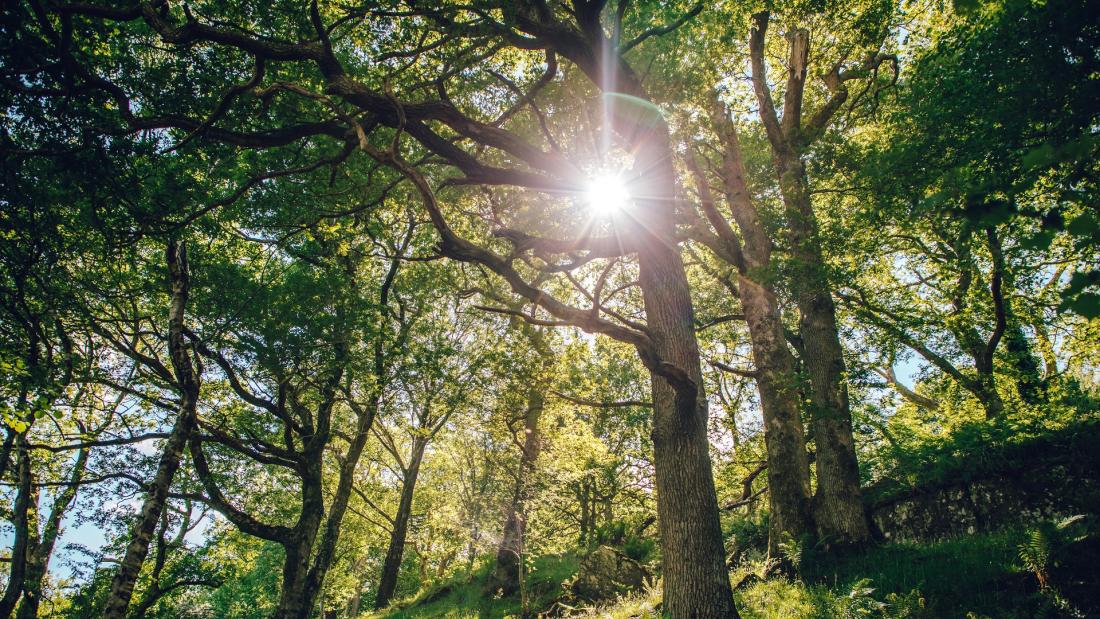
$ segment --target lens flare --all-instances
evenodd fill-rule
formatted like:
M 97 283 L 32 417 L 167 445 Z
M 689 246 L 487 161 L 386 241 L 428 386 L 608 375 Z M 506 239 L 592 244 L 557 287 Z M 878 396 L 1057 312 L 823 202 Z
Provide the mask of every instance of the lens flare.
M 596 214 L 602 216 L 609 216 L 624 209 L 629 205 L 631 198 L 628 188 L 619 175 L 603 175 L 591 180 L 585 192 L 585 200 L 589 208 Z

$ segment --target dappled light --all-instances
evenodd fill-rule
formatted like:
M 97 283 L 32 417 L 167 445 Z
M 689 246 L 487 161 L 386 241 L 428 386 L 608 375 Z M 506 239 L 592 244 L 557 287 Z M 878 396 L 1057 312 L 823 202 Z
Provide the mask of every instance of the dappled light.
M 1100 138 L 1100 35 L 1097 0 L 812 3 L 590 0 L 220 2 L 18 0 L 4 5 L 0 38 L 0 618 L 358 619 L 595 617 L 618 619 L 1100 617 Z

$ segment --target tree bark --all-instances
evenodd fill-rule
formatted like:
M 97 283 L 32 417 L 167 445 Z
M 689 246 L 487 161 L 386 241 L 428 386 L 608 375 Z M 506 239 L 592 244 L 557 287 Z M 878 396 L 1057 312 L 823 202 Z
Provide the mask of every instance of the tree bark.
M 674 234 L 675 177 L 671 164 L 671 148 L 666 127 L 663 123 L 640 142 L 635 166 L 639 179 L 637 207 L 639 226 L 630 232 L 642 238 L 639 254 L 639 279 L 647 321 L 657 359 L 643 359 L 650 370 L 653 405 L 652 435 L 664 582 L 664 611 L 673 617 L 718 618 L 737 617 L 727 570 L 707 433 L 708 405 L 704 389 L 688 282 Z
M 302 478 L 302 501 L 300 514 L 291 534 L 282 544 L 285 552 L 281 587 L 278 605 L 273 616 L 278 619 L 306 619 L 311 615 L 315 596 L 307 595 L 310 562 L 325 508 L 323 495 L 322 450 L 327 438 L 319 441 L 319 446 L 312 458 L 307 452 Z
M 800 333 L 804 348 L 804 361 L 811 383 L 811 407 L 816 453 L 817 488 L 812 504 L 817 535 L 829 544 L 860 545 L 870 540 L 870 531 L 863 508 L 848 399 L 845 364 L 840 343 L 832 291 L 826 273 L 816 217 L 812 207 L 803 157 L 806 146 L 801 117 L 809 54 L 809 31 L 797 28 L 788 34 L 789 46 L 788 74 L 781 125 L 777 119 L 765 74 L 764 43 L 768 20 L 767 12 L 754 15 L 756 26 L 751 32 L 750 47 L 754 88 L 771 147 L 786 218 L 786 226 L 793 260 L 792 285 L 800 315 Z
M 166 253 L 172 293 L 169 315 L 169 347 L 172 364 L 181 398 L 179 412 L 171 432 L 163 447 L 156 475 L 150 484 L 125 554 L 113 579 L 103 616 L 109 619 L 124 619 L 139 574 L 166 502 L 171 483 L 178 468 L 187 442 L 197 425 L 197 404 L 199 392 L 199 376 L 195 373 L 188 349 L 184 341 L 184 316 L 189 293 L 189 279 L 187 258 L 185 246 L 171 242 Z
M 812 413 L 816 451 L 817 490 L 813 499 L 814 518 L 818 536 L 828 544 L 861 545 L 871 538 L 863 506 L 848 397 L 845 364 L 837 326 L 836 311 L 829 284 L 823 272 L 824 262 L 803 164 L 798 160 L 785 162 L 780 182 L 787 213 L 788 233 L 796 266 L 795 294 L 800 316 L 800 331 L 805 351 L 803 361 L 810 377 Z
M 738 135 L 724 108 L 715 100 L 712 109 L 712 118 L 715 130 L 723 144 L 722 178 L 727 202 L 741 235 L 742 245 L 737 251 L 726 252 L 738 268 L 737 288 L 751 341 L 756 383 L 761 402 L 768 466 L 770 521 L 769 550 L 774 556 L 785 536 L 798 540 L 811 530 L 809 467 L 801 416 L 794 356 L 788 348 L 778 300 L 769 282 L 772 275 L 772 242 L 748 191 Z M 737 238 L 714 207 L 710 192 L 700 171 L 697 175 L 703 210 L 721 238 L 731 245 L 738 243 Z
M 17 619 L 35 619 L 38 615 L 38 609 L 41 602 L 41 594 L 44 580 L 56 541 L 60 533 L 61 522 L 76 495 L 87 464 L 89 448 L 83 446 L 78 452 L 66 486 L 54 498 L 46 524 L 39 540 L 28 549 L 28 558 L 23 587 L 23 595 L 17 614 Z
M 413 445 L 409 462 L 404 474 L 400 499 L 392 530 L 389 544 L 384 561 L 374 607 L 379 610 L 386 607 L 391 600 L 396 588 L 407 536 L 409 519 L 411 515 L 415 486 L 427 441 L 417 436 L 413 441 Z

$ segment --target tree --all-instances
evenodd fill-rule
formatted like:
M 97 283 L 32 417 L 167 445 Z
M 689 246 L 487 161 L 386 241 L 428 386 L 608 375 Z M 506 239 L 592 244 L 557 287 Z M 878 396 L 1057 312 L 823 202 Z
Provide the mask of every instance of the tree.
M 490 381 L 484 367 L 486 359 L 473 348 L 485 339 L 464 316 L 463 308 L 458 304 L 439 307 L 427 319 L 440 326 L 425 330 L 429 336 L 420 341 L 414 340 L 408 344 L 416 349 L 409 363 L 403 367 L 405 374 L 400 380 L 401 390 L 394 395 L 391 414 L 393 429 L 384 423 L 374 426 L 375 433 L 383 447 L 394 460 L 401 482 L 396 514 L 386 517 L 390 525 L 390 536 L 375 598 L 375 608 L 386 608 L 394 594 L 407 540 L 416 486 L 425 455 L 430 445 L 457 412 L 461 414 L 464 408 L 478 406 L 481 393 L 479 385 Z

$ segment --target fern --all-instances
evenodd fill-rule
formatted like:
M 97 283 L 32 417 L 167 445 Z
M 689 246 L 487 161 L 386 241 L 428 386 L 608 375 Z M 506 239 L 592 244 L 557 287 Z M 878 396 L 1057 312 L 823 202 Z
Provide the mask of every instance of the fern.
M 1018 556 L 1025 569 L 1035 574 L 1042 590 L 1047 590 L 1050 586 L 1049 573 L 1052 568 L 1058 566 L 1058 558 L 1068 546 L 1083 539 L 1087 536 L 1077 529 L 1076 525 L 1084 520 L 1084 515 L 1076 515 L 1061 520 L 1055 523 L 1042 523 L 1037 527 L 1029 530 L 1025 541 L 1018 546 Z

